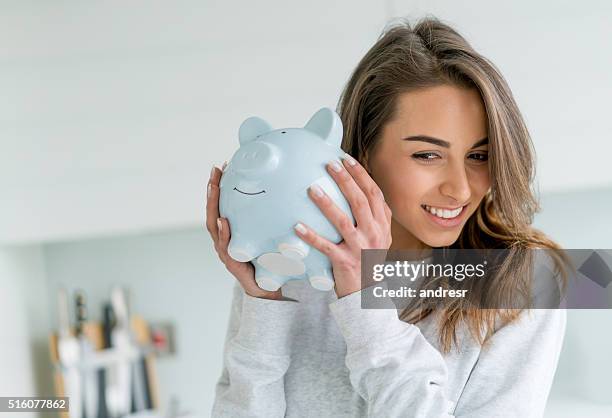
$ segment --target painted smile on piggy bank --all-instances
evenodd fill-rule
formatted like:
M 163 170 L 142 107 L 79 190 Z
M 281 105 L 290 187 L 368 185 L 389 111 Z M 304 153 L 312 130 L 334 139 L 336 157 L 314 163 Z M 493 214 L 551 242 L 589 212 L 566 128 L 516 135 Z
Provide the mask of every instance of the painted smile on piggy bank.
M 265 193 L 265 190 L 259 191 L 261 192 L 252 193 L 244 192 L 240 190 L 236 187 L 235 186 L 233 190 L 239 191 L 237 192 L 248 195 L 257 195 L 263 193 Z

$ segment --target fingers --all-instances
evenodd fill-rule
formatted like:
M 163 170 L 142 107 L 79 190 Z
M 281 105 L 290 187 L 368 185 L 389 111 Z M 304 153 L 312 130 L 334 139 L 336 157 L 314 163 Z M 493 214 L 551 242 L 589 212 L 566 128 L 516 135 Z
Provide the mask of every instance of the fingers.
M 221 171 L 217 167 L 213 166 L 207 186 L 206 211 L 206 227 L 215 243 L 218 239 L 218 227 L 216 221 L 219 216 L 219 183 L 221 176 Z
M 366 226 L 371 224 L 373 216 L 367 197 L 348 171 L 344 167 L 348 165 L 348 163 L 342 164 L 336 161 L 332 161 L 326 166 L 329 173 L 334 179 L 338 185 L 341 191 L 349 203 L 358 226 Z
M 373 217 L 379 220 L 385 219 L 387 213 L 385 207 L 387 206 L 384 200 L 384 196 L 381 190 L 362 165 L 348 154 L 346 152 L 343 159 L 343 164 L 347 172 L 366 198 Z
M 339 252 L 338 248 L 336 244 L 320 236 L 313 230 L 309 227 L 303 224 L 298 222 L 294 227 L 296 234 L 304 241 L 312 246 L 331 259 L 335 259 L 339 256 Z
M 221 260 L 225 263 L 227 263 L 229 256 L 228 251 L 228 247 L 231 234 L 230 231 L 229 223 L 226 219 L 219 217 L 216 222 L 217 226 L 218 234 L 218 239 L 215 243 L 215 248 Z
M 218 236 L 218 240 L 215 245 L 219 257 L 230 273 L 234 275 L 245 291 L 247 293 L 252 296 L 270 299 L 282 299 L 282 293 L 280 289 L 276 291 L 265 291 L 258 286 L 255 279 L 255 272 L 253 264 L 249 262 L 238 262 L 230 257 L 228 251 L 228 247 L 231 235 L 230 225 L 227 219 L 221 217 L 217 219 Z
M 240 274 L 240 270 L 248 267 L 249 263 L 238 262 L 230 257 L 228 251 L 229 242 L 231 237 L 231 231 L 229 221 L 225 218 L 219 217 L 216 221 L 218 233 L 218 239 L 215 243 L 215 249 L 217 252 L 219 257 L 231 273 L 237 277 L 241 283 L 245 283 L 249 281 Z M 246 275 L 251 279 L 252 274 Z M 236 267 L 240 265 L 241 267 Z M 254 279 L 250 281 L 254 281 Z
M 345 212 L 340 209 L 318 185 L 314 184 L 307 190 L 311 198 L 325 216 L 335 227 L 349 245 L 351 245 L 356 242 L 357 231 L 352 221 Z

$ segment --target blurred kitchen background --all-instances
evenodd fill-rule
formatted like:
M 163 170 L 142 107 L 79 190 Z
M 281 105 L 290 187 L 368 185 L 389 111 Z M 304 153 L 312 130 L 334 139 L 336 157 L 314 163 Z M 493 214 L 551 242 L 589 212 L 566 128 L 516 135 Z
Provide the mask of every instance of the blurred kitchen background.
M 57 290 L 64 286 L 71 296 L 79 288 L 87 295 L 90 319 L 101 320 L 101 308 L 114 285 L 129 289 L 131 311 L 148 321 L 172 324 L 176 352 L 156 359 L 160 411 L 190 412 L 194 416 L 209 417 L 221 364 L 233 279 L 218 260 L 203 224 L 205 188 L 212 165 L 220 166 L 236 150 L 238 125 L 247 117 L 258 114 L 277 126 L 302 126 L 317 108 L 335 105 L 352 69 L 391 18 L 402 16 L 413 19 L 432 14 L 452 24 L 499 67 L 509 83 L 530 128 L 537 153 L 537 174 L 542 210 L 534 223 L 567 248 L 612 248 L 612 139 L 610 132 L 612 5 L 605 1 L 400 1 L 227 1 L 213 0 L 151 1 L 2 0 L 0 8 L 0 396 L 54 395 L 53 370 L 49 354 L 49 334 L 58 328 Z M 612 417 L 612 311 L 570 311 L 563 352 L 547 408 L 547 417 Z

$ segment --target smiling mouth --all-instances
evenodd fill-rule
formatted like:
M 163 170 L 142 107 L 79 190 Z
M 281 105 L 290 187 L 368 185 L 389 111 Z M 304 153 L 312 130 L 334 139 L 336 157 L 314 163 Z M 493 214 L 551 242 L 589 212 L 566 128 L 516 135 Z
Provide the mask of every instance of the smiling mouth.
M 459 218 L 463 213 L 468 205 L 468 204 L 462 206 L 453 210 L 447 210 L 440 208 L 431 207 L 424 204 L 420 206 L 428 213 L 440 219 L 451 220 Z
M 257 195 L 263 193 L 265 193 L 265 190 L 259 191 L 261 192 L 253 193 L 244 192 L 240 190 L 235 187 L 234 188 L 233 190 L 235 190 L 239 192 L 240 193 L 248 195 Z

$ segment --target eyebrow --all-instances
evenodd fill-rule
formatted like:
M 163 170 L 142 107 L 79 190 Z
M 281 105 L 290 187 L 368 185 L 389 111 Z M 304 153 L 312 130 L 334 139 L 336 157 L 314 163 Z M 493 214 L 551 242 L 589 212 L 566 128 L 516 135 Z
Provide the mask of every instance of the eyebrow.
M 418 141 L 430 143 L 436 145 L 447 148 L 450 148 L 450 142 L 437 138 L 424 135 L 417 135 L 404 138 L 401 140 L 412 141 Z M 474 143 L 470 149 L 476 148 L 482 145 L 488 144 L 488 137 L 484 137 L 486 138 L 481 139 Z

